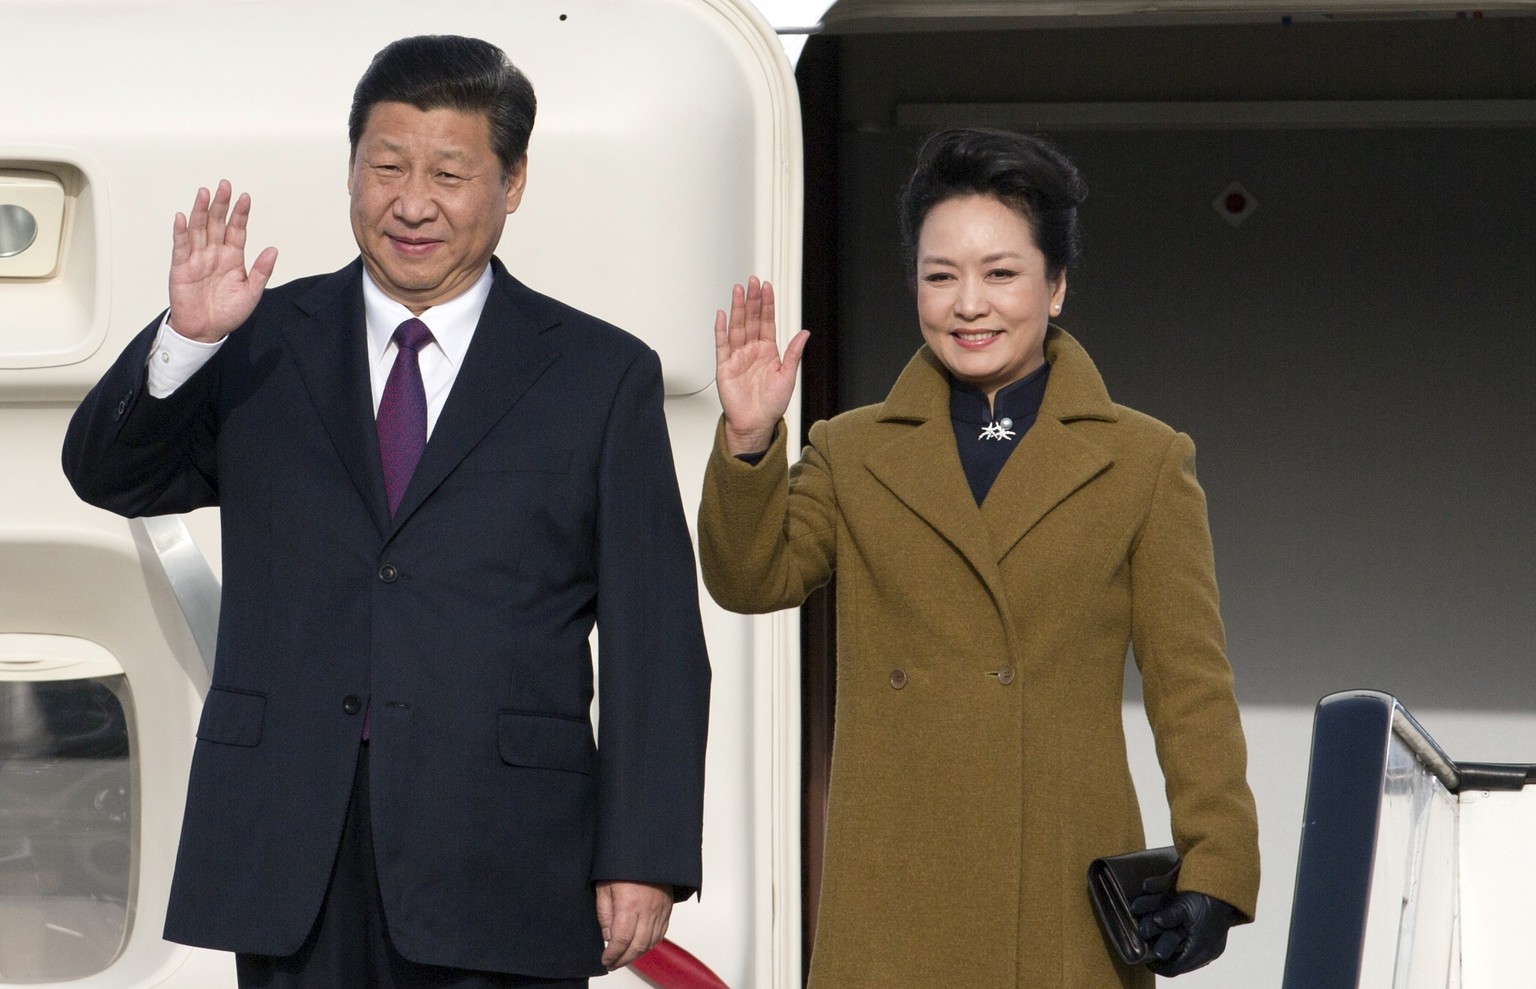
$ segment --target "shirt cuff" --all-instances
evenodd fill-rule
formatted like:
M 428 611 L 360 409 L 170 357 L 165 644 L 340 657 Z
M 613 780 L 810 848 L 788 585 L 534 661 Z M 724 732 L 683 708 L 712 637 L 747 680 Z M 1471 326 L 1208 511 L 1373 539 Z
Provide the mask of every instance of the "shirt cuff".
M 757 466 L 767 454 L 768 448 L 760 451 L 736 454 L 735 458 L 751 466 Z M 769 449 L 771 449 L 773 442 L 776 440 L 778 432 L 778 425 L 776 424 L 773 432 L 770 438 Z
M 170 327 L 168 312 L 161 324 L 147 360 L 147 387 L 151 397 L 165 399 L 189 380 L 217 352 L 224 342 L 204 343 L 183 336 Z

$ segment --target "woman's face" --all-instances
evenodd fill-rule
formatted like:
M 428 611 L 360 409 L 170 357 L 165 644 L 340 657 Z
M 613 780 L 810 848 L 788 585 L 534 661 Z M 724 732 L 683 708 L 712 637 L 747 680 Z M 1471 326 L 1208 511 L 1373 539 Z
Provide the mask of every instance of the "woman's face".
M 974 195 L 944 200 L 929 211 L 918 234 L 916 266 L 918 316 L 925 341 L 954 377 L 983 391 L 991 399 L 999 389 L 1028 375 L 1044 363 L 1044 338 L 1049 317 L 1059 313 L 1067 282 L 1064 270 L 1053 281 L 1046 276 L 1046 259 L 1035 243 L 1029 224 L 1017 211 L 992 196 Z

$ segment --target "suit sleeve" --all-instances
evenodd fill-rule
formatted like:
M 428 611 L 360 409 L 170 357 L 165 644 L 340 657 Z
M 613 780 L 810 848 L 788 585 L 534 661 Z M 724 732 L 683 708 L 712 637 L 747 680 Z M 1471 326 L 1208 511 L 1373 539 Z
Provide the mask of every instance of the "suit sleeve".
M 62 456 L 63 472 L 78 495 L 86 502 L 127 517 L 176 514 L 218 503 L 215 452 L 216 419 L 212 401 L 217 379 L 217 360 L 210 361 L 174 392 L 162 400 L 151 396 L 147 390 L 146 362 L 161 321 L 157 319 L 135 338 L 75 411 L 67 431 Z
M 599 800 L 597 853 L 591 878 L 673 885 L 682 899 L 700 887 L 704 767 L 710 675 L 698 604 L 698 579 L 664 417 L 661 369 L 656 353 L 647 350 L 629 366 L 618 388 L 608 419 L 600 465 L 597 531 L 599 675 Z
M 1193 442 L 1178 433 L 1165 451 L 1150 509 L 1132 553 L 1133 650 L 1143 678 L 1144 700 L 1164 775 L 1175 843 L 1184 860 L 1178 888 L 1202 892 L 1230 903 L 1250 919 L 1254 916 L 1259 876 L 1256 809 L 1246 778 L 1246 748 L 1226 653 L 1204 495 L 1195 477 Z
M 801 605 L 809 594 L 829 580 L 835 567 L 838 510 L 827 450 L 830 428 L 826 421 L 814 424 L 800 462 L 787 466 L 786 426 L 781 420 L 769 451 L 753 466 L 730 455 L 725 445 L 722 416 L 706 472 L 700 515 L 700 556 L 705 585 L 720 606 L 742 613 L 763 613 Z

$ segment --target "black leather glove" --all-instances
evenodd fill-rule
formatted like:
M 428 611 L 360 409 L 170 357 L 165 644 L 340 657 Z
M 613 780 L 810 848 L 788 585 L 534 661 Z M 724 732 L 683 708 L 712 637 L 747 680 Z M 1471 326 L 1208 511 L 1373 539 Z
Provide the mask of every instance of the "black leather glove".
M 1239 912 L 1225 901 L 1194 891 L 1172 892 L 1176 874 L 1145 880 L 1142 895 L 1131 904 L 1131 912 L 1139 919 L 1138 932 L 1149 945 L 1154 958 L 1147 967 L 1159 976 L 1174 977 L 1205 966 L 1224 953 L 1229 928 L 1240 920 Z

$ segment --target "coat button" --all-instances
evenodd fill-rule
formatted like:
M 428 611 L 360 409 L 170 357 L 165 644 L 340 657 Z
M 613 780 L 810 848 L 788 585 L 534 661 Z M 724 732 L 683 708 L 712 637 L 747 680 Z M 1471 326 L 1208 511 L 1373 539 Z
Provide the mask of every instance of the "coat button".
M 126 398 L 121 400 L 117 405 L 114 412 L 114 419 L 121 419 L 127 410 L 128 402 Z
M 349 715 L 356 715 L 360 711 L 362 706 L 359 697 L 350 694 L 345 696 L 342 702 L 342 708 L 345 713 Z
M 895 669 L 890 673 L 889 682 L 893 688 L 899 690 L 906 686 L 907 682 L 907 675 L 902 669 Z
M 1015 674 L 1014 668 L 1010 665 L 1004 665 L 996 673 L 998 683 L 1005 686 L 1013 682 Z
M 391 583 L 398 579 L 399 572 L 396 566 L 392 564 L 383 564 L 378 571 L 378 576 L 380 580 L 386 583 Z

